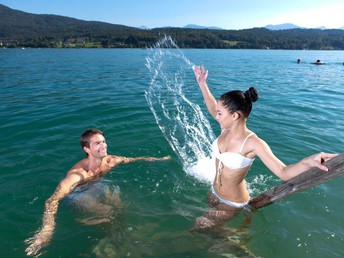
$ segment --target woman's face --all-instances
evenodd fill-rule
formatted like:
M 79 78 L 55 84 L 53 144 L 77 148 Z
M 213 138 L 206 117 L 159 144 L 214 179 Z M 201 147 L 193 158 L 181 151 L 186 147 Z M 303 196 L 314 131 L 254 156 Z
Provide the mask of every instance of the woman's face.
M 217 108 L 216 106 L 217 112 L 216 119 L 220 125 L 223 129 L 227 128 L 232 124 L 233 120 L 233 113 L 231 113 L 228 109 L 223 106 L 222 101 L 218 101 L 217 104 Z

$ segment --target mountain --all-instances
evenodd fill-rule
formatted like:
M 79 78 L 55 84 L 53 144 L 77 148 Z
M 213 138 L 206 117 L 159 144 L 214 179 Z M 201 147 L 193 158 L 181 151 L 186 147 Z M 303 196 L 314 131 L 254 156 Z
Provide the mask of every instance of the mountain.
M 314 28 L 309 28 L 301 27 L 297 25 L 295 25 L 291 23 L 283 23 L 285 24 L 273 25 L 268 25 L 264 27 L 270 30 L 280 30 L 297 29 L 313 29 L 326 30 L 329 29 L 324 26 L 322 26 Z M 344 29 L 344 27 L 340 27 L 342 28 L 337 28 L 340 29 Z
M 135 32 L 140 29 L 121 25 L 116 25 L 103 22 L 85 21 L 67 17 L 55 15 L 39 15 L 27 13 L 9 8 L 1 4 L 0 5 L 0 38 L 18 38 L 39 37 L 43 35 L 50 37 L 59 37 L 63 35 L 63 37 L 69 37 L 79 33 L 84 35 L 92 33 L 96 35 L 103 34 L 110 34 L 116 32 Z
M 207 26 L 209 27 L 197 25 L 193 24 L 189 24 L 185 26 L 182 28 L 193 29 L 204 29 L 219 30 L 223 30 L 222 28 L 213 26 Z
M 268 25 L 264 27 L 270 30 L 280 30 L 297 29 L 303 29 L 303 27 L 298 26 L 291 23 L 283 23 L 285 24 L 273 25 Z
M 144 30 L 148 30 L 151 29 L 146 26 L 143 25 L 139 27 L 140 29 Z
M 202 26 L 194 24 L 189 24 L 183 27 L 182 28 L 186 29 L 201 29 L 218 30 L 223 30 L 222 28 L 213 26 Z M 153 28 L 155 29 L 172 28 L 180 28 L 182 27 L 180 27 L 164 26 L 163 27 Z M 141 26 L 138 28 L 143 29 L 152 29 L 145 26 Z
M 226 30 L 216 27 L 207 27 L 196 25 L 188 25 L 183 28 L 165 27 L 150 29 L 143 29 L 94 21 L 87 21 L 56 15 L 44 15 L 32 14 L 12 9 L 0 4 L 0 46 L 6 48 L 15 48 L 19 47 L 30 48 L 67 48 L 71 47 L 86 48 L 148 48 L 152 46 L 165 35 L 169 36 L 178 43 L 178 47 L 183 48 L 215 49 L 301 49 L 324 50 L 344 50 L 344 30 L 296 29 L 272 30 L 265 28 L 257 28 L 241 30 Z

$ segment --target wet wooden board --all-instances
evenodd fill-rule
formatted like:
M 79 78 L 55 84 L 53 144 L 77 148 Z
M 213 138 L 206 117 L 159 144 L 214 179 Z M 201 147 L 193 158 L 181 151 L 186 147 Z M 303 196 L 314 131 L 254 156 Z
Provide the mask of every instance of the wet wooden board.
M 267 191 L 253 198 L 249 201 L 249 205 L 254 209 L 256 209 L 264 207 L 274 203 L 286 197 L 305 190 L 307 189 L 326 182 L 340 176 L 344 175 L 344 153 L 343 153 L 325 162 L 324 165 L 328 167 L 330 171 L 323 171 L 316 167 L 314 167 L 299 175 L 287 181 L 282 184 Z

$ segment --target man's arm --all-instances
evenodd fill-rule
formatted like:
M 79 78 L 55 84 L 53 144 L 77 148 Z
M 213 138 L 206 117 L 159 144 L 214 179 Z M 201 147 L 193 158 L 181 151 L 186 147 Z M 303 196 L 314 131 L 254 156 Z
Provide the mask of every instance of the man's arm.
M 83 178 L 82 173 L 70 171 L 67 176 L 60 182 L 52 196 L 45 202 L 45 208 L 42 221 L 42 226 L 38 232 L 32 237 L 24 241 L 28 244 L 30 244 L 25 251 L 26 251 L 27 255 L 38 255 L 40 251 L 43 247 L 47 246 L 53 235 L 55 227 L 55 218 L 58 208 L 60 200 L 69 194 L 73 189 Z
M 149 157 L 144 156 L 138 157 L 130 157 L 116 156 L 116 158 L 120 160 L 120 163 L 124 164 L 137 161 L 150 161 L 148 162 L 156 161 L 160 161 L 167 160 L 171 158 L 171 156 L 167 155 L 169 156 L 161 157 L 163 158 Z

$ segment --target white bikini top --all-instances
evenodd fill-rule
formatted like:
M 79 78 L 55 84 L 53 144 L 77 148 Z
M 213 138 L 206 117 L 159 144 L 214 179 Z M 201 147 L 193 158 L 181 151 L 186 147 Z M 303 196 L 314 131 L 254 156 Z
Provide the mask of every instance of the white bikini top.
M 245 143 L 246 143 L 247 139 L 253 135 L 254 135 L 254 133 L 250 133 L 245 139 L 240 149 L 239 153 L 227 152 L 221 153 L 218 146 L 218 138 L 213 142 L 212 147 L 212 148 L 214 155 L 219 161 L 220 162 L 219 167 L 220 168 L 222 164 L 227 167 L 231 169 L 235 169 L 248 167 L 249 166 L 253 163 L 254 159 L 255 158 L 249 158 L 242 155 L 241 153 Z

